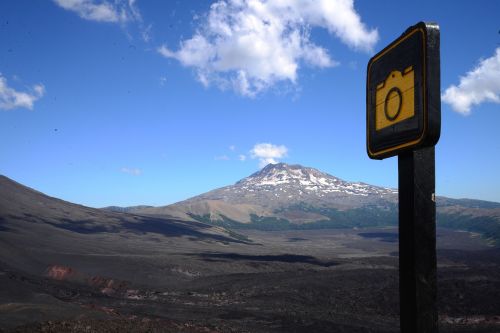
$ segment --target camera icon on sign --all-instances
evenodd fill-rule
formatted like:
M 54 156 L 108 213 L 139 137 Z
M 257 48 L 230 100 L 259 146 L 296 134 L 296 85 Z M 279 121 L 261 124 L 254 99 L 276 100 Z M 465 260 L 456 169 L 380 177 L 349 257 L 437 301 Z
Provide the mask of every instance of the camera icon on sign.
M 405 69 L 402 74 L 400 71 L 392 71 L 383 82 L 379 83 L 376 88 L 376 101 L 375 128 L 377 131 L 400 122 L 415 115 L 414 104 L 414 74 L 413 65 Z

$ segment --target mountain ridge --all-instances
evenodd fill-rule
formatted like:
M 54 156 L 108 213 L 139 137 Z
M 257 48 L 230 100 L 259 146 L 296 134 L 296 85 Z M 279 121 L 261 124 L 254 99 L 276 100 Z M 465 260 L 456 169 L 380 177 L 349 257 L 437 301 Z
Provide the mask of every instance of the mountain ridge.
M 9 228 L 4 221 L 15 219 L 40 221 L 51 224 L 56 227 L 81 232 L 113 231 L 124 227 L 134 230 L 138 228 L 137 221 L 122 224 L 122 216 L 141 215 L 142 226 L 148 218 L 159 219 L 156 223 L 162 224 L 164 220 L 177 221 L 184 223 L 200 223 L 232 229 L 249 228 L 268 230 L 287 229 L 346 228 L 376 226 L 395 226 L 398 222 L 398 195 L 396 189 L 372 185 L 360 182 L 349 182 L 313 168 L 280 163 L 271 164 L 233 184 L 213 190 L 171 205 L 156 207 L 147 206 L 121 207 L 113 206 L 100 209 L 91 208 L 54 198 L 18 183 L 4 176 L 0 176 L 0 189 L 2 189 L 0 204 L 1 211 L 0 228 Z M 500 203 L 471 199 L 455 199 L 437 196 L 437 214 L 438 226 L 456 229 L 479 232 L 488 238 L 500 240 Z M 106 224 L 99 222 L 97 216 L 111 222 Z M 27 215 L 19 216 L 22 211 L 35 212 Z

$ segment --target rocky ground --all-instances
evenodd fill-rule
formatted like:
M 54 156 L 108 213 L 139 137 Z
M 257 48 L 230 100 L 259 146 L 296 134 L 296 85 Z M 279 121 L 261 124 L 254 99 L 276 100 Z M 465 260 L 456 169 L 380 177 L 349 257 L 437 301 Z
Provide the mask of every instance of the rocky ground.
M 224 251 L 183 253 L 185 262 L 192 263 L 192 269 L 182 268 L 176 274 L 183 277 L 173 284 L 144 284 L 118 279 L 112 276 L 95 276 L 64 265 L 54 265 L 47 268 L 42 276 L 27 273 L 2 265 L 0 275 L 0 327 L 6 332 L 305 332 L 397 332 L 399 316 L 397 256 L 393 252 L 397 247 L 391 230 L 344 231 L 344 245 L 350 244 L 350 252 L 343 247 L 321 253 L 327 243 L 333 247 L 340 234 L 338 230 L 331 234 L 317 231 L 306 233 L 267 233 L 249 230 L 246 236 L 260 241 L 261 246 L 272 244 L 284 250 L 279 254 L 274 247 L 272 252 L 266 254 L 250 249 L 231 252 L 231 246 Z M 440 233 L 443 247 L 439 251 L 439 308 L 441 332 L 500 332 L 500 249 L 479 245 L 480 241 L 471 235 Z M 451 245 L 458 240 L 471 239 L 466 250 L 451 249 Z M 297 254 L 283 254 L 294 248 Z M 203 273 L 200 267 L 206 267 L 210 274 Z

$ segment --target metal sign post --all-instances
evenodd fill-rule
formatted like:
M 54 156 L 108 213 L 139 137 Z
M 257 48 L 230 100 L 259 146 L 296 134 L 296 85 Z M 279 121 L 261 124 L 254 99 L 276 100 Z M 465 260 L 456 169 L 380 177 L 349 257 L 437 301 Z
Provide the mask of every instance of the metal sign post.
M 429 333 L 438 331 L 438 321 L 436 301 L 437 286 L 436 277 L 436 218 L 435 195 L 435 152 L 434 147 L 440 136 L 440 77 L 439 29 L 437 24 L 421 22 L 411 27 L 401 36 L 373 57 L 368 64 L 367 79 L 367 153 L 371 159 L 382 159 L 398 155 L 399 183 L 399 259 L 400 281 L 400 313 L 401 333 Z

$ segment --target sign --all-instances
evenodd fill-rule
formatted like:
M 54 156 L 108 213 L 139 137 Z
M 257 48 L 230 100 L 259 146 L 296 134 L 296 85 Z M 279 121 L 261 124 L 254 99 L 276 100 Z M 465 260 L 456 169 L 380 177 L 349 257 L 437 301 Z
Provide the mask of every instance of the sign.
M 439 45 L 439 26 L 422 22 L 409 28 L 406 32 L 369 60 L 367 71 L 367 82 L 366 99 L 367 109 L 366 120 L 367 142 L 367 153 L 371 159 L 382 159 L 397 155 L 402 152 L 435 145 L 439 139 L 440 133 L 440 68 Z
M 367 152 L 371 159 L 383 159 L 398 154 L 398 181 L 399 221 L 400 329 L 401 333 L 421 333 L 438 332 L 437 291 L 435 176 L 435 145 L 440 137 L 440 34 L 438 25 L 421 22 L 409 29 L 370 60 L 367 67 L 367 126 Z

